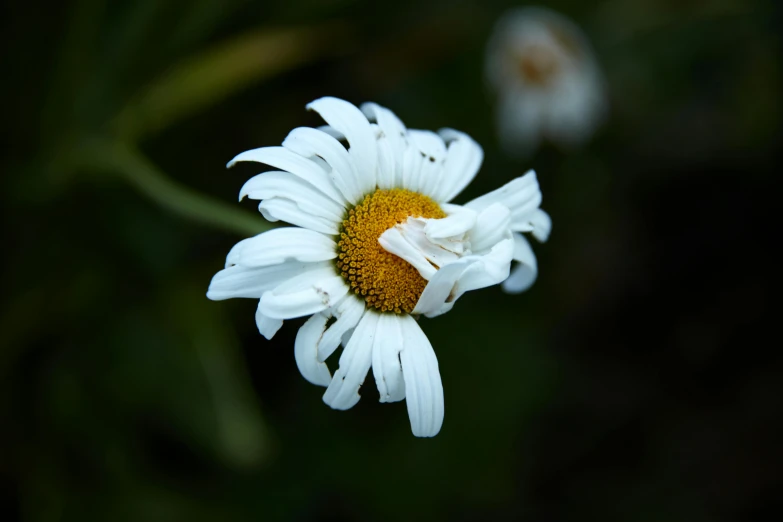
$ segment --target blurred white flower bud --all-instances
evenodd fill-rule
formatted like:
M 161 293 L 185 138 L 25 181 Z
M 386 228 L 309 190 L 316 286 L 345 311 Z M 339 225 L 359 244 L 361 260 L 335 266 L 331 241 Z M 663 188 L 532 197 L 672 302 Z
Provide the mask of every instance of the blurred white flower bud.
M 527 7 L 506 12 L 497 23 L 487 48 L 486 69 L 487 79 L 497 95 L 497 124 L 501 143 L 508 154 L 515 156 L 531 155 L 545 138 L 563 147 L 573 148 L 586 142 L 602 122 L 607 111 L 605 83 L 593 52 L 584 34 L 573 22 L 550 10 L 536 7 Z

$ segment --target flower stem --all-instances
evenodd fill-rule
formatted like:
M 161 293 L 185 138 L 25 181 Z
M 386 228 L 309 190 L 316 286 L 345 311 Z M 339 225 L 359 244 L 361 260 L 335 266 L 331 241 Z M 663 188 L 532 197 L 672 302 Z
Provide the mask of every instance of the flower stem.
M 80 166 L 92 169 L 108 170 L 118 175 L 144 195 L 162 207 L 185 218 L 244 236 L 253 236 L 275 227 L 259 216 L 255 216 L 243 210 L 211 198 L 170 179 L 142 153 L 132 145 L 120 142 L 107 142 L 99 141 L 89 144 L 80 156 Z

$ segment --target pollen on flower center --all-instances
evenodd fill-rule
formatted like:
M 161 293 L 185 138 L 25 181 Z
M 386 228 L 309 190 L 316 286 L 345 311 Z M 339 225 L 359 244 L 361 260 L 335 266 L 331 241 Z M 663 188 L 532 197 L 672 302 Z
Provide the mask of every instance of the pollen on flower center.
M 377 241 L 383 232 L 396 224 L 405 222 L 408 217 L 443 218 L 447 216 L 437 203 L 427 196 L 403 189 L 383 190 L 379 189 L 364 198 L 360 203 L 350 210 L 342 224 L 336 264 L 353 291 L 364 298 L 367 305 L 384 312 L 409 313 L 413 310 L 427 283 L 414 267 L 402 259 L 388 252 Z

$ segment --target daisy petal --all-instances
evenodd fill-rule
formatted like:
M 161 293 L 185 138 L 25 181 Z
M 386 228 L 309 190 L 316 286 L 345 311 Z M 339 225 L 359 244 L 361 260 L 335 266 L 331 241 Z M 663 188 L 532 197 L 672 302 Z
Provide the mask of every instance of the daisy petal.
M 335 274 L 333 266 L 326 268 L 310 271 L 292 278 L 272 290 L 262 293 L 260 304 L 260 309 L 263 314 L 271 318 L 282 319 L 291 319 L 317 313 L 336 304 L 349 290 L 341 276 Z
M 293 200 L 281 198 L 271 198 L 263 200 L 259 205 L 258 208 L 264 218 L 271 222 L 283 221 L 297 226 L 330 235 L 337 235 L 339 222 L 332 219 L 314 215 L 303 211 L 299 207 Z
M 340 132 L 328 125 L 317 126 L 316 129 L 330 135 L 339 141 L 345 140 L 345 136 Z
M 508 278 L 514 247 L 514 240 L 510 237 L 499 242 L 491 248 L 490 252 L 479 257 L 478 261 L 467 268 L 459 277 L 453 291 L 454 302 L 466 292 L 498 284 L 502 282 Z
M 337 203 L 344 205 L 345 200 L 333 183 L 328 174 L 319 164 L 284 147 L 266 147 L 249 150 L 239 154 L 226 165 L 230 168 L 238 162 L 249 161 L 263 163 L 275 168 L 288 172 L 306 181 Z
M 546 242 L 551 231 L 552 225 L 551 217 L 544 211 L 538 208 L 532 217 L 531 222 L 533 227 L 532 234 L 539 242 Z
M 399 257 L 409 263 L 420 273 L 422 277 L 428 280 L 437 272 L 437 268 L 431 264 L 418 244 L 414 244 L 415 238 L 411 238 L 403 232 L 409 232 L 413 235 L 413 230 L 406 230 L 399 226 L 393 226 L 385 231 L 378 240 L 381 246 L 387 251 Z M 424 239 L 433 250 L 436 247 Z M 423 238 L 423 226 L 421 226 L 421 235 Z
M 399 355 L 403 347 L 403 341 L 399 318 L 395 315 L 389 314 L 380 314 L 372 354 L 372 367 L 380 397 L 380 402 L 396 402 L 405 398 L 405 384 Z
M 325 261 L 337 257 L 336 245 L 332 239 L 318 232 L 297 227 L 285 227 L 271 230 L 240 242 L 232 248 L 227 257 L 227 263 L 248 266 L 265 266 L 283 263 L 287 260 L 295 260 L 307 262 Z
M 324 333 L 318 345 L 318 360 L 322 362 L 326 360 L 339 346 L 345 334 L 349 331 L 355 328 L 365 311 L 365 305 L 364 301 L 349 294 L 346 298 L 337 305 L 334 315 L 337 319 Z
M 438 133 L 448 146 L 446 158 L 444 164 L 444 170 L 441 181 L 431 197 L 439 202 L 449 202 L 460 193 L 473 179 L 478 172 L 483 161 L 483 150 L 475 141 L 466 134 L 452 129 L 442 129 Z
M 520 262 L 511 271 L 510 276 L 503 282 L 502 287 L 505 292 L 513 294 L 520 293 L 526 290 L 535 282 L 537 275 L 537 261 L 528 241 L 522 234 L 514 233 L 514 247 L 513 256 L 514 260 Z
M 447 217 L 440 219 L 432 219 L 428 220 L 424 230 L 427 237 L 431 239 L 439 239 L 457 236 L 466 232 L 472 228 L 476 222 L 477 214 L 475 211 L 459 205 L 445 204 L 441 204 L 441 208 L 447 213 Z
M 404 342 L 404 346 L 400 354 L 406 393 L 406 402 L 413 435 L 420 437 L 431 437 L 437 435 L 441 428 L 444 416 L 444 403 L 443 390 L 436 355 L 429 341 L 415 320 L 409 316 L 400 316 L 400 321 Z
M 214 276 L 209 286 L 207 297 L 212 300 L 222 300 L 242 297 L 260 299 L 264 293 L 275 288 L 285 281 L 312 271 L 321 271 L 332 268 L 332 262 L 305 263 L 294 261 L 290 261 L 281 264 L 264 267 L 231 266 L 220 271 Z
M 352 328 L 348 330 L 342 335 L 341 342 L 342 346 L 345 347 L 347 346 L 356 328 Z
M 419 192 L 434 199 L 433 195 L 436 193 L 438 188 L 442 182 L 443 172 L 443 161 L 439 162 L 431 161 L 428 156 L 425 156 L 420 167 L 419 174 Z
M 353 407 L 360 400 L 359 390 L 365 379 L 371 365 L 373 340 L 375 339 L 379 313 L 368 312 L 363 315 L 339 360 L 339 366 L 323 397 L 324 402 L 332 408 L 343 410 Z
M 283 142 L 284 147 L 296 153 L 306 157 L 319 156 L 331 168 L 328 172 L 330 178 L 338 189 L 351 204 L 357 204 L 364 195 L 363 185 L 359 179 L 359 175 L 351 155 L 338 140 L 326 133 L 313 128 L 302 127 L 292 130 Z
M 418 150 L 413 147 L 408 147 L 403 154 L 403 170 L 401 180 L 401 184 L 402 188 L 415 192 L 420 192 L 421 172 L 424 162 L 424 156 Z
M 317 360 L 317 344 L 323 333 L 328 318 L 325 314 L 318 313 L 309 318 L 299 330 L 296 337 L 294 349 L 295 359 L 298 368 L 304 378 L 313 384 L 326 387 L 331 382 L 331 375 L 326 364 Z
M 430 131 L 416 130 L 408 130 L 408 137 L 409 148 L 417 150 L 422 157 L 422 161 L 418 173 L 418 180 L 413 182 L 413 186 L 418 186 L 417 191 L 428 196 L 432 196 L 436 191 L 441 182 L 441 178 L 443 173 L 443 163 L 447 155 L 447 150 L 442 138 Z
M 396 164 L 395 153 L 389 140 L 384 136 L 378 140 L 378 157 L 377 186 L 381 189 L 388 190 L 396 187 L 397 172 L 398 168 Z M 401 164 L 399 168 L 401 176 Z
M 402 181 L 403 156 L 406 146 L 407 129 L 392 111 L 373 103 L 366 103 L 361 106 L 361 109 L 370 121 L 376 121 L 383 134 L 381 141 L 387 140 L 390 154 L 395 167 L 393 180 L 396 180 L 396 184 L 387 188 L 391 188 Z
M 468 266 L 478 261 L 477 256 L 470 256 L 440 268 L 429 280 L 412 313 L 415 314 L 423 314 L 429 317 L 437 316 L 450 310 L 453 305 L 454 298 L 452 292 L 458 279 Z
M 475 226 L 470 231 L 469 235 L 472 251 L 478 253 L 487 251 L 500 241 L 508 237 L 509 224 L 511 215 L 510 211 L 505 205 L 498 203 L 494 203 L 480 212 L 477 217 Z
M 251 199 L 260 200 L 276 197 L 287 199 L 294 201 L 300 209 L 313 215 L 333 220 L 336 222 L 341 221 L 344 207 L 329 198 L 309 183 L 287 172 L 272 171 L 257 175 L 248 180 L 240 191 L 240 200 L 247 196 Z
M 526 174 L 507 183 L 501 187 L 468 202 L 466 206 L 475 210 L 482 210 L 494 203 L 501 203 L 507 206 L 512 211 L 520 204 L 524 204 L 535 196 L 539 192 L 536 176 L 534 171 L 530 169 Z
M 431 318 L 440 315 L 449 311 L 459 297 L 468 291 L 500 283 L 508 277 L 513 251 L 513 240 L 509 237 L 496 244 L 486 255 L 467 255 L 457 261 L 442 267 L 430 279 L 412 313 L 419 313 Z
M 531 170 L 521 177 L 515 179 L 500 188 L 493 191 L 471 201 L 464 206 L 480 211 L 495 203 L 500 203 L 508 207 L 511 212 L 511 229 L 515 231 L 530 231 L 533 227 L 530 222 L 542 199 L 540 190 L 535 172 Z
M 282 326 L 284 320 L 278 319 L 273 319 L 266 316 L 260 311 L 260 300 L 255 317 L 258 329 L 262 336 L 271 341 L 273 337 Z
M 349 152 L 359 174 L 358 180 L 362 191 L 365 195 L 375 189 L 376 181 L 375 177 L 377 161 L 376 137 L 366 117 L 359 109 L 349 102 L 334 97 L 325 97 L 314 101 L 307 105 L 308 109 L 318 112 L 325 121 L 333 128 L 344 135 L 350 146 Z
M 429 160 L 436 162 L 441 162 L 445 160 L 447 155 L 447 148 L 442 138 L 437 134 L 431 131 L 412 129 L 408 131 L 408 137 L 409 145 L 415 148 Z
M 408 262 L 418 270 L 421 276 L 428 280 L 434 273 L 434 267 L 441 267 L 459 260 L 465 248 L 462 238 L 429 239 L 424 232 L 431 219 L 409 217 L 405 223 L 396 225 L 382 234 L 379 242 L 383 248 Z

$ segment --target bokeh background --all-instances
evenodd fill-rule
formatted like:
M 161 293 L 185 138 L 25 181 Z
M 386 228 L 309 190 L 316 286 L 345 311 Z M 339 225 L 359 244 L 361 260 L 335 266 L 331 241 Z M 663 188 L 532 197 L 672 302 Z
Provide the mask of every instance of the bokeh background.
M 781 174 L 774 156 L 781 144 L 781 16 L 775 2 L 728 0 L 606 0 L 595 4 L 563 0 L 543 4 L 573 18 L 589 35 L 608 81 L 611 117 L 586 148 L 570 152 L 547 144 L 525 162 L 502 155 L 493 124 L 494 99 L 482 79 L 484 48 L 494 22 L 512 3 L 498 0 L 415 2 L 188 0 L 74 0 L 53 3 L 5 2 L 2 11 L 2 261 L 0 337 L 0 487 L 4 515 L 27 521 L 181 520 L 364 521 L 768 521 L 781 513 L 781 361 L 771 276 L 780 269 L 772 250 L 780 240 L 778 195 L 771 182 Z M 511 297 L 494 288 L 465 295 L 451 313 L 423 325 L 439 357 L 446 396 L 446 423 L 437 438 L 422 441 L 411 436 L 404 403 L 381 405 L 371 384 L 354 410 L 334 412 L 321 402 L 322 390 L 303 381 L 293 362 L 293 340 L 300 321 L 290 321 L 270 343 L 255 330 L 253 300 L 209 302 L 204 291 L 232 244 L 264 227 L 252 202 L 235 203 L 239 188 L 258 166 L 223 169 L 226 161 L 247 148 L 279 144 L 293 126 L 321 124 L 303 105 L 324 94 L 390 106 L 410 128 L 454 127 L 469 133 L 485 147 L 485 167 L 459 201 L 466 201 L 535 167 L 554 226 L 549 243 L 537 246 L 540 278 L 528 293 Z

